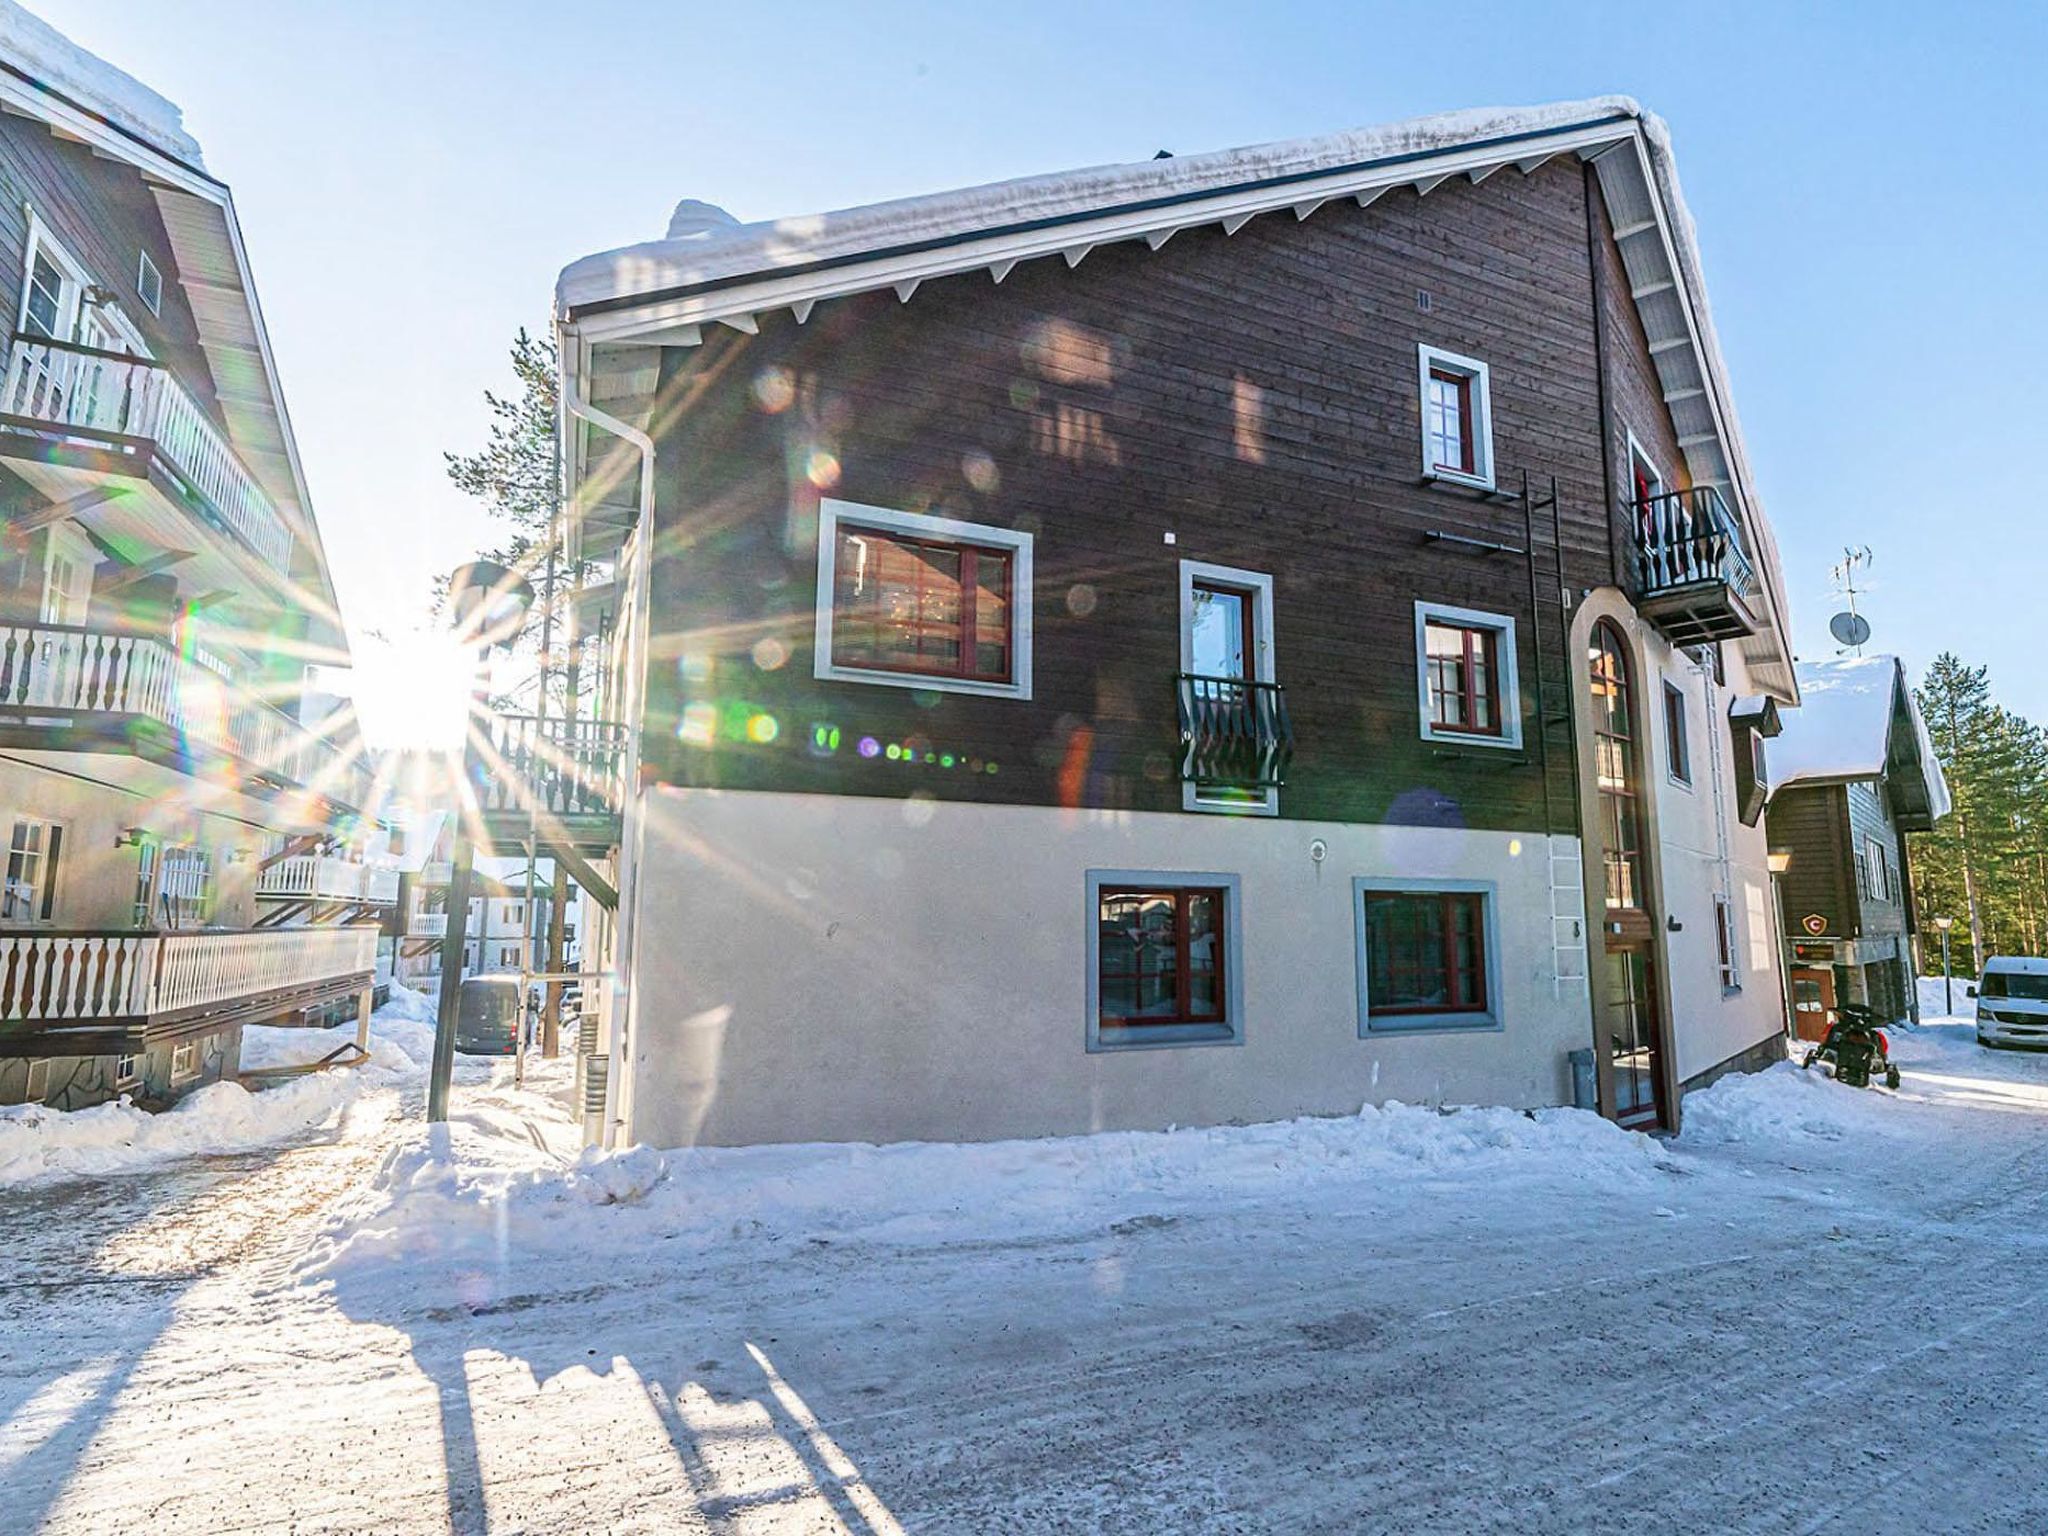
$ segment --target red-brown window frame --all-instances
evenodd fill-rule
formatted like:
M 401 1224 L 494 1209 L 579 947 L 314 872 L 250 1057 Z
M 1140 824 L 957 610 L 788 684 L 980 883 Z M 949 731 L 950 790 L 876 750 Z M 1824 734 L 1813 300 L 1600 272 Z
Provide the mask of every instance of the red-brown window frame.
M 1459 415 L 1459 463 L 1449 464 L 1437 459 L 1435 445 L 1441 435 L 1433 431 L 1429 434 L 1432 448 L 1433 469 L 1469 475 L 1476 474 L 1476 449 L 1477 427 L 1473 414 L 1473 374 L 1433 362 L 1428 373 L 1432 383 L 1441 382 L 1452 385 L 1456 389 Z M 1425 406 L 1433 409 L 1433 401 L 1426 401 Z
M 1229 912 L 1227 887 L 1211 886 L 1122 885 L 1101 887 L 1097 894 L 1097 922 L 1100 926 L 1103 908 L 1115 900 L 1171 899 L 1174 903 L 1176 988 L 1181 1007 L 1175 1016 L 1148 1015 L 1132 1016 L 1111 1013 L 1106 1005 L 1108 973 L 1103 970 L 1104 954 L 1099 940 L 1096 953 L 1098 1023 L 1102 1028 L 1134 1029 L 1227 1023 L 1228 995 L 1227 961 Z M 1192 899 L 1210 897 L 1215 907 L 1214 1012 L 1195 1014 L 1188 1007 L 1192 995 L 1189 909 Z
M 1500 649 L 1505 642 L 1505 631 L 1491 626 L 1466 624 L 1424 615 L 1423 666 L 1429 670 L 1430 728 L 1434 732 L 1486 737 L 1504 737 L 1507 725 L 1501 687 Z M 1437 690 L 1428 643 L 1429 631 L 1438 629 L 1457 632 L 1462 636 L 1463 664 L 1459 696 L 1468 722 L 1476 715 L 1477 691 L 1473 684 L 1479 671 L 1474 654 L 1474 640 L 1485 639 L 1485 670 L 1494 723 L 1486 726 L 1445 722 L 1437 718 Z
M 1442 1003 L 1384 1004 L 1373 999 L 1368 983 L 1368 1018 L 1451 1014 L 1484 1014 L 1488 1009 L 1488 964 L 1487 905 L 1482 891 L 1371 891 L 1364 893 L 1368 960 L 1370 955 L 1372 910 L 1375 903 L 1436 901 L 1440 906 L 1440 960 L 1446 980 L 1446 995 L 1452 1000 Z M 1473 934 L 1478 945 L 1478 963 L 1475 969 L 1476 999 L 1459 998 L 1461 970 L 1456 961 L 1455 907 L 1469 906 L 1474 914 Z
M 832 653 L 829 661 L 833 667 L 910 678 L 939 678 L 994 685 L 1009 685 L 1016 680 L 1018 632 L 1014 586 L 1018 554 L 1016 548 L 930 537 L 848 520 L 836 523 L 831 589 L 826 598 L 833 606 Z M 953 553 L 960 555 L 960 602 L 958 664 L 951 670 L 931 665 L 902 665 L 846 658 L 840 654 L 840 621 L 845 611 L 839 607 L 841 559 L 848 538 L 866 538 L 895 546 Z M 1004 667 L 1000 673 L 978 671 L 974 663 L 978 650 L 978 559 L 989 555 L 1005 562 L 1000 590 L 1005 622 Z

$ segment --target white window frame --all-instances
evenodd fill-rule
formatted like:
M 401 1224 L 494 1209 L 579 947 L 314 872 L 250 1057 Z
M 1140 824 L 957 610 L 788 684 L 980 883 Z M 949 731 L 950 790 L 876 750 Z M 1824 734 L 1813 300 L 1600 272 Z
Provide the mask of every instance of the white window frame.
M 37 877 L 32 887 L 31 914 L 26 917 L 9 917 L 4 920 L 9 928 L 40 928 L 52 926 L 60 918 L 57 903 L 62 872 L 61 862 L 65 843 L 69 841 L 69 823 L 63 820 L 33 815 L 18 814 L 0 821 L 0 828 L 6 831 L 6 841 L 0 844 L 0 883 L 8 878 L 7 866 L 12 860 L 14 832 L 23 825 L 41 826 L 44 834 L 40 849 L 35 853 Z
M 1418 400 L 1420 409 L 1421 453 L 1424 478 L 1492 491 L 1495 487 L 1489 366 L 1484 362 L 1423 343 L 1418 343 Z M 1474 470 L 1470 473 L 1437 465 L 1432 451 L 1429 416 L 1430 379 L 1433 368 L 1462 374 L 1471 380 L 1473 456 Z
M 1253 595 L 1255 606 L 1253 627 L 1255 655 L 1252 659 L 1252 681 L 1271 684 L 1277 680 L 1274 637 L 1273 579 L 1270 574 L 1204 562 L 1181 560 L 1179 564 L 1178 613 L 1179 637 L 1179 670 L 1184 674 L 1193 672 L 1193 633 L 1194 590 L 1198 582 L 1244 589 Z M 1279 792 L 1276 786 L 1267 786 L 1257 798 L 1203 796 L 1197 783 L 1182 781 L 1183 811 L 1231 815 L 1278 816 Z
M 820 501 L 814 663 L 814 676 L 819 679 L 914 690 L 948 692 L 1027 700 L 1032 697 L 1032 534 L 1025 532 L 935 515 L 913 513 L 827 498 Z M 921 538 L 969 543 L 1012 551 L 1010 614 L 1013 677 L 1005 684 L 936 675 L 838 666 L 832 662 L 838 537 L 841 520 L 889 532 L 898 532 Z
M 152 315 L 160 317 L 163 291 L 163 275 L 146 250 L 139 250 L 136 277 L 136 290 L 139 301 Z M 153 288 L 155 297 L 153 302 L 151 297 Z
M 115 1081 L 117 1089 L 139 1086 L 142 1075 L 143 1054 L 139 1051 L 119 1054 L 115 1060 Z
M 1713 897 L 1716 928 L 1717 968 L 1724 997 L 1740 993 L 1743 988 L 1742 952 L 1735 905 L 1728 895 L 1717 893 Z M 1726 960 L 1721 959 L 1720 947 L 1725 941 Z
M 1681 680 L 1664 673 L 1661 678 L 1662 690 L 1659 697 L 1666 779 L 1670 785 L 1692 794 L 1695 789 L 1692 764 L 1694 736 L 1690 694 Z M 1680 775 L 1671 737 L 1668 699 L 1676 694 L 1684 720 L 1686 774 Z
M 47 1097 L 49 1087 L 50 1059 L 45 1057 L 32 1060 L 28 1067 L 25 1086 L 25 1102 L 29 1104 L 42 1104 Z
M 199 1042 L 196 1038 L 179 1041 L 172 1049 L 170 1060 L 170 1083 L 174 1086 L 191 1081 L 200 1075 Z
M 1414 636 L 1415 668 L 1420 738 L 1426 742 L 1482 750 L 1521 750 L 1523 742 L 1522 703 L 1520 698 L 1515 618 L 1508 615 L 1421 600 L 1415 602 Z M 1498 633 L 1499 672 L 1497 705 L 1503 729 L 1495 736 L 1437 728 L 1433 718 L 1427 654 L 1427 628 L 1432 620 L 1461 627 L 1491 629 Z
M 1648 470 L 1653 487 L 1653 495 L 1661 497 L 1669 488 L 1669 483 L 1654 457 L 1646 450 L 1633 431 L 1625 428 L 1627 448 L 1629 457 L 1625 504 L 1632 509 L 1635 505 L 1634 486 L 1634 469 L 1638 460 Z
M 39 623 L 62 625 L 83 625 L 90 613 L 91 593 L 96 567 L 103 557 L 82 529 L 74 521 L 66 520 L 46 528 L 41 592 L 38 607 Z M 54 569 L 60 559 L 77 575 L 82 590 L 62 593 L 67 600 L 77 597 L 76 611 L 55 611 L 52 600 L 58 590 L 53 583 Z
M 1865 834 L 1864 850 L 1868 873 L 1866 896 L 1869 900 L 1886 903 L 1892 902 L 1890 864 L 1883 840 L 1872 834 Z
M 83 292 L 90 283 L 88 271 L 61 243 L 37 214 L 31 211 L 29 233 L 25 246 L 23 274 L 15 329 L 28 335 L 29 302 L 36 253 L 40 250 L 59 271 L 61 282 L 57 331 L 52 340 L 69 343 L 75 337 Z

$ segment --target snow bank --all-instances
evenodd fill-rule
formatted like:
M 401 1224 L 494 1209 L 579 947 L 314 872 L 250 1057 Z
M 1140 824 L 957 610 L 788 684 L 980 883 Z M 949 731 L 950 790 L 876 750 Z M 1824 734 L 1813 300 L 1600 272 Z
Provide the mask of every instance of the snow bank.
M 1759 1073 L 1731 1074 L 1685 1099 L 1683 1140 L 1688 1144 L 1722 1144 L 1808 1138 L 1836 1140 L 1871 1129 L 1873 1114 L 1897 1109 L 1870 1091 L 1837 1084 L 1818 1069 L 1803 1070 L 1793 1062 L 1781 1062 Z
M 378 1179 L 336 1218 L 304 1276 L 341 1279 L 401 1260 L 491 1265 L 510 1252 L 597 1251 L 655 1240 L 697 1248 L 734 1243 L 862 1240 L 914 1246 L 996 1235 L 1012 1241 L 1255 1201 L 1326 1198 L 1332 1190 L 1398 1203 L 1427 1203 L 1440 1184 L 1525 1179 L 1603 1186 L 1649 1179 L 1669 1164 L 1667 1149 L 1582 1111 L 1463 1109 L 1448 1113 L 1389 1103 L 1349 1117 L 1239 1127 L 972 1144 L 814 1145 L 588 1153 L 569 1167 L 467 1119 L 415 1133 L 389 1157 Z
M 145 1168 L 177 1157 L 245 1152 L 339 1122 L 366 1090 L 400 1087 L 422 1080 L 432 1056 L 432 1002 L 424 995 L 394 983 L 392 1001 L 372 1018 L 370 1065 L 306 1076 L 254 1091 L 234 1083 L 211 1083 L 161 1113 L 142 1112 L 125 1101 L 70 1112 L 29 1105 L 0 1108 L 0 1187 L 46 1178 L 105 1175 Z M 245 1070 L 310 1064 L 355 1038 L 354 1024 L 324 1030 L 254 1026 L 244 1029 L 241 1062 Z M 489 1075 L 489 1064 L 458 1060 L 457 1080 Z

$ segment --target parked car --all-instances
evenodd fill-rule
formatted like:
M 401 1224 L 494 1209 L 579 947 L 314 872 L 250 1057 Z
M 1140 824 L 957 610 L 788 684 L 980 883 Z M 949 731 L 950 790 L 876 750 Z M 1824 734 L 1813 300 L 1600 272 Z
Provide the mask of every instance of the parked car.
M 521 1019 L 519 977 L 513 974 L 493 974 L 466 978 L 460 983 L 456 1033 L 456 1049 L 468 1055 L 515 1055 Z
M 1977 984 L 1969 988 L 1969 996 L 1976 999 L 1976 1026 L 1978 1042 L 1990 1046 L 2031 1046 L 2048 1049 L 2048 958 L 1990 957 L 1984 964 Z

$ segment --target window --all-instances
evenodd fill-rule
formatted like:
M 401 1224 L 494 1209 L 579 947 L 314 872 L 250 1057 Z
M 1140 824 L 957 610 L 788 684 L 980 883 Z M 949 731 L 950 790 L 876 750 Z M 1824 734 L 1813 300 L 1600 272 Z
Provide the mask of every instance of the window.
M 1415 607 L 1419 707 L 1422 737 L 1427 740 L 1487 747 L 1520 748 L 1522 731 L 1514 620 L 1504 615 L 1418 602 Z
M 501 946 L 500 957 L 500 964 L 504 966 L 517 966 L 519 959 L 519 951 L 517 946 Z
M 1663 686 L 1663 692 L 1669 777 L 1677 783 L 1688 786 L 1692 784 L 1685 693 L 1667 678 Z
M 175 1085 L 195 1078 L 199 1073 L 199 1050 L 197 1041 L 187 1040 L 179 1043 L 173 1048 L 170 1065 L 170 1080 Z
M 160 315 L 162 298 L 162 276 L 147 252 L 140 252 L 136 284 L 138 296 L 145 307 L 154 315 Z
M 1418 348 L 1421 394 L 1423 465 L 1425 477 L 1447 479 L 1491 489 L 1493 484 L 1489 379 L 1486 364 L 1424 345 Z
M 156 838 L 145 834 L 137 844 L 137 873 L 131 910 L 131 927 L 146 928 L 152 926 L 159 847 Z
M 1714 899 L 1714 915 L 1718 965 L 1721 984 L 1724 994 L 1740 991 L 1742 985 L 1732 907 L 1727 897 L 1718 895 Z
M 136 1086 L 140 1081 L 142 1057 L 138 1054 L 131 1053 L 117 1056 L 115 1066 L 115 1078 L 117 1088 L 126 1088 Z
M 1867 872 L 1864 894 L 1868 899 L 1879 902 L 1889 902 L 1894 899 L 1889 859 L 1881 839 L 1872 836 L 1865 839 L 1865 850 L 1861 861 Z
M 1606 906 L 1614 910 L 1643 908 L 1645 900 L 1644 869 L 1640 838 L 1639 774 L 1637 764 L 1630 665 L 1624 640 L 1611 622 L 1604 620 L 1595 625 L 1589 644 L 1588 666 L 1593 708 L 1593 740 Z
M 1273 689 L 1253 686 L 1274 684 L 1272 577 L 1263 573 L 1185 560 L 1179 563 L 1180 650 L 1182 709 L 1218 726 L 1209 737 L 1183 740 L 1183 809 L 1276 815 L 1285 742 Z
M 48 1058 L 38 1058 L 29 1063 L 25 1088 L 25 1103 L 41 1104 L 47 1096 L 50 1065 Z
M 164 924 L 172 928 L 200 927 L 212 920 L 214 908 L 214 875 L 209 851 L 188 846 L 173 846 L 162 849 L 158 905 Z
M 65 275 L 50 252 L 39 244 L 32 250 L 21 328 L 31 334 L 61 340 L 68 339 L 69 326 L 68 311 L 72 294 Z
M 1241 1039 L 1241 969 L 1237 911 L 1239 881 L 1235 875 L 1115 871 L 1088 872 L 1089 935 L 1088 1046 L 1090 1050 L 1166 1045 L 1238 1043 Z
M 86 620 L 97 556 L 90 542 L 76 525 L 68 522 L 50 527 L 46 534 L 43 589 L 38 612 L 40 623 L 58 625 L 80 625 Z
M 0 887 L 0 922 L 20 924 L 49 922 L 53 916 L 55 889 L 64 828 L 58 823 L 21 817 L 13 822 L 9 844 L 4 887 Z
M 1493 1001 L 1499 991 L 1490 931 L 1493 887 L 1478 883 L 1355 880 L 1353 884 L 1357 934 L 1360 1034 L 1430 1028 L 1499 1028 L 1499 1016 Z
M 826 500 L 821 507 L 816 673 L 817 677 L 1029 698 L 1030 536 L 992 527 Z
M 1645 533 L 1649 531 L 1649 520 L 1653 514 L 1652 505 L 1664 492 L 1664 480 L 1633 433 L 1629 431 L 1627 438 L 1632 503 Z

